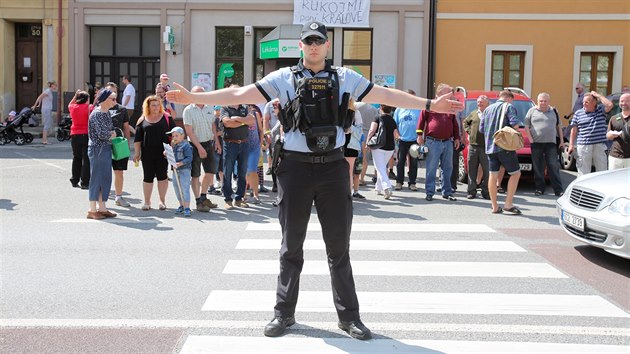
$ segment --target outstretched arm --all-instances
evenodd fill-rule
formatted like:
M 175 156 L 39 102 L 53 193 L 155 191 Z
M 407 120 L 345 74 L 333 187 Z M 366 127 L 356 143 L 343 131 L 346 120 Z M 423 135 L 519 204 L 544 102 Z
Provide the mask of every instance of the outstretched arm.
M 396 89 L 381 87 L 383 86 L 375 85 L 365 97 L 362 101 L 369 103 L 379 103 L 388 105 L 393 107 L 397 107 L 413 109 L 425 109 L 428 99 L 412 95 Z M 456 100 L 451 100 L 452 93 L 448 93 L 435 99 L 431 100 L 430 111 L 442 113 L 455 113 L 463 110 L 463 104 Z
M 244 103 L 257 102 L 263 102 L 267 100 L 259 91 L 254 84 L 236 88 L 228 88 L 207 92 L 202 92 L 192 93 L 177 83 L 173 83 L 175 89 L 169 90 L 166 94 L 168 101 L 180 104 L 188 104 L 193 103 L 197 104 L 218 105 L 224 106 L 237 105 Z

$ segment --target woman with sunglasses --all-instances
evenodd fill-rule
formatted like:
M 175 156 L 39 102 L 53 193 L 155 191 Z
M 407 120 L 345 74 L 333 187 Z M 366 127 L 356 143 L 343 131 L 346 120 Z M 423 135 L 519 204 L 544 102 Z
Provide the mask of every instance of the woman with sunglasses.
M 112 139 L 116 136 L 109 111 L 116 103 L 116 94 L 105 88 L 97 97 L 94 109 L 90 115 L 88 122 L 88 155 L 90 162 L 89 203 L 88 219 L 93 219 L 98 220 L 117 216 L 117 214 L 110 211 L 106 208 L 106 202 L 109 196 L 112 182 Z

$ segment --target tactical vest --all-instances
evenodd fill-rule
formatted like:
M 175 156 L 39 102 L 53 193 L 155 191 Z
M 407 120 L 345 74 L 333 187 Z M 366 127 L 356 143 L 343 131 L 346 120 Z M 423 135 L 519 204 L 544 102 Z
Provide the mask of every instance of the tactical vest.
M 224 127 L 224 140 L 247 140 L 249 133 L 249 127 L 246 125 L 235 128 Z M 249 114 L 248 110 L 246 106 L 241 105 L 237 108 L 235 108 L 228 106 L 223 107 L 227 112 L 230 117 L 234 116 L 238 116 L 245 117 Z
M 305 135 L 307 145 L 311 151 L 318 153 L 329 152 L 336 147 L 337 127 L 349 127 L 346 122 L 349 93 L 343 93 L 342 102 L 339 106 L 339 80 L 336 66 L 327 66 L 325 70 L 329 73 L 327 77 L 305 77 L 297 66 L 293 66 L 291 69 L 295 91 L 294 99 L 286 103 L 280 112 L 279 118 L 285 132 L 298 129 Z

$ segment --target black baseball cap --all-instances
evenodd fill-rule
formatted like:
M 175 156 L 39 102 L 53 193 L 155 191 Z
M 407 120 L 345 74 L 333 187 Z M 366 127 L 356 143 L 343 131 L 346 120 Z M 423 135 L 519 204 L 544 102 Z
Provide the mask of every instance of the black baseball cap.
M 315 36 L 324 39 L 328 40 L 327 34 L 327 30 L 325 25 L 319 22 L 315 21 L 310 21 L 303 25 L 301 36 L 301 41 L 308 37 Z

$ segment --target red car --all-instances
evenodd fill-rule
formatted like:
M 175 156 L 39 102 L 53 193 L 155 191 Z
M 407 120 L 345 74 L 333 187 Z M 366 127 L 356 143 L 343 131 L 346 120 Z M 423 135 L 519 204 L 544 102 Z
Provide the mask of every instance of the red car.
M 518 158 L 522 174 L 529 174 L 533 176 L 533 169 L 530 143 L 524 131 L 524 124 L 525 116 L 529 109 L 535 105 L 531 99 L 523 90 L 515 88 L 505 88 L 514 94 L 514 99 L 512 103 L 516 109 L 520 124 L 520 130 L 524 138 L 524 147 L 517 151 Z M 473 111 L 477 109 L 477 98 L 482 95 L 486 95 L 489 98 L 490 104 L 494 103 L 498 100 L 499 91 L 485 91 L 477 90 L 467 91 L 459 86 L 456 95 L 457 98 L 464 101 L 464 109 L 462 113 L 462 121 Z M 468 136 L 464 133 L 465 137 L 462 139 L 466 145 L 459 158 L 459 163 L 458 180 L 463 183 L 467 183 L 468 167 L 466 163 L 468 152 Z

